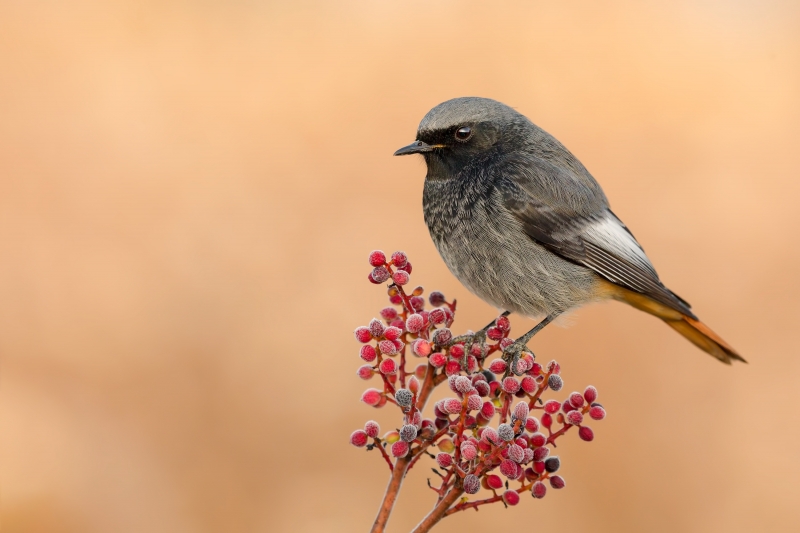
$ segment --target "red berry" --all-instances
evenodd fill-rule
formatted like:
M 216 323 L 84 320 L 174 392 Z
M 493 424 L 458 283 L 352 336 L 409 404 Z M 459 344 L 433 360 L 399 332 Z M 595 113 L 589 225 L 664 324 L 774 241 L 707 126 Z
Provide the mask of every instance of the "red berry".
M 508 332 L 510 329 L 510 321 L 507 316 L 501 316 L 496 319 L 495 323 L 497 327 L 503 332 Z
M 383 394 L 377 389 L 372 388 L 366 390 L 362 395 L 361 400 L 369 405 L 377 407 L 383 397 Z
M 378 266 L 372 270 L 369 276 L 370 281 L 376 284 L 380 284 L 386 282 L 390 278 L 390 274 L 387 268 L 383 266 Z
M 481 483 L 479 478 L 473 474 L 469 474 L 463 479 L 463 484 L 464 492 L 468 494 L 474 494 L 478 492 L 480 488 Z
M 424 321 L 423 317 L 419 314 L 414 313 L 409 316 L 406 321 L 405 326 L 408 331 L 412 333 L 416 333 L 423 329 Z
M 443 366 L 447 363 L 447 357 L 443 354 L 438 352 L 432 354 L 429 358 L 430 364 L 436 368 L 439 368 Z
M 450 414 L 460 414 L 462 407 L 461 401 L 455 398 L 445 399 L 443 406 L 444 411 Z
M 496 430 L 490 427 L 484 429 L 481 435 L 482 440 L 486 440 L 486 441 L 496 445 L 499 445 L 502 441 L 499 436 Z
M 518 465 L 509 459 L 505 459 L 500 463 L 499 468 L 500 472 L 506 477 L 510 479 L 516 479 Z
M 490 363 L 489 368 L 493 373 L 498 374 L 504 373 L 507 368 L 507 365 L 505 361 L 501 359 L 495 359 Z
M 531 368 L 531 374 L 535 376 L 538 376 L 543 374 L 543 370 L 542 366 L 538 363 L 534 363 Z
M 411 274 L 412 270 L 412 266 L 410 262 L 408 262 L 402 267 L 398 267 L 398 269 L 402 270 L 408 273 L 409 274 Z
M 534 433 L 539 430 L 539 422 L 537 418 L 533 417 L 528 417 L 525 422 L 525 429 L 529 432 Z
M 360 350 L 360 357 L 366 362 L 371 362 L 375 360 L 377 356 L 377 353 L 372 345 L 364 345 Z
M 516 444 L 511 444 L 508 449 L 508 458 L 517 463 L 522 463 L 525 456 L 524 451 L 522 447 Z
M 390 326 L 384 330 L 383 334 L 386 339 L 391 340 L 397 340 L 402 333 L 402 329 L 395 326 Z
M 398 370 L 397 363 L 392 359 L 385 359 L 380 363 L 379 368 L 380 372 L 385 375 L 390 375 L 395 374 Z
M 560 365 L 554 360 L 553 360 L 549 362 L 547 367 L 547 371 L 552 374 L 559 374 L 560 372 Z
M 391 445 L 391 455 L 394 457 L 401 458 L 406 456 L 408 452 L 410 447 L 408 443 L 402 440 L 399 440 Z
M 368 440 L 368 436 L 365 431 L 361 430 L 356 430 L 351 434 L 350 439 L 350 443 L 354 446 L 359 447 L 363 447 L 367 444 Z
M 589 416 L 594 420 L 600 420 L 605 419 L 606 413 L 603 407 L 599 406 L 595 406 L 590 408 L 589 412 Z
M 365 433 L 370 437 L 375 438 L 380 434 L 380 428 L 377 422 L 371 420 L 367 422 L 366 421 L 364 429 Z
M 395 305 L 399 305 L 403 303 L 403 301 L 402 297 L 398 294 L 394 295 L 391 295 L 389 299 L 391 303 Z
M 377 267 L 386 264 L 386 257 L 384 253 L 380 250 L 376 250 L 371 252 L 369 256 L 369 264 L 374 267 Z
M 405 285 L 409 282 L 410 278 L 409 274 L 402 270 L 397 270 L 392 277 L 394 283 L 401 286 Z
M 476 394 L 472 394 L 467 397 L 467 408 L 471 411 L 475 411 L 481 409 L 482 403 L 480 396 Z
M 357 371 L 357 375 L 362 379 L 367 380 L 372 377 L 374 372 L 373 368 L 369 365 L 362 365 Z
M 481 413 L 485 418 L 490 419 L 494 416 L 496 410 L 494 406 L 491 402 L 487 401 L 483 403 L 481 409 Z
M 545 403 L 544 408 L 545 412 L 550 414 L 554 414 L 560 410 L 561 404 L 556 400 L 549 400 Z
M 431 338 L 434 343 L 438 345 L 443 346 L 450 342 L 452 335 L 451 331 L 447 328 L 442 328 L 434 331 Z
M 357 328 L 354 332 L 355 336 L 358 341 L 362 343 L 366 343 L 370 341 L 372 337 L 368 328 L 363 326 Z
M 531 490 L 532 496 L 537 499 L 541 499 L 541 498 L 545 497 L 547 489 L 544 483 L 539 481 L 534 484 Z
M 573 392 L 569 397 L 569 402 L 574 409 L 578 409 L 583 406 L 585 401 L 583 395 L 577 392 Z
M 583 421 L 583 415 L 579 410 L 575 410 L 568 412 L 565 418 L 568 424 L 575 425 L 580 425 Z
M 546 413 L 544 414 L 543 414 L 541 418 L 541 422 L 542 426 L 549 428 L 551 427 L 552 423 L 552 417 L 550 414 Z
M 495 490 L 499 489 L 503 487 L 503 482 L 501 478 L 496 475 L 492 474 L 485 477 L 487 487 Z
M 512 420 L 520 420 L 524 422 L 527 418 L 529 414 L 529 406 L 524 402 L 518 402 L 514 408 L 512 414 Z
M 454 381 L 454 389 L 458 392 L 464 394 L 468 392 L 472 389 L 472 382 L 469 377 L 463 376 L 458 376 Z
M 392 264 L 399 268 L 404 267 L 407 263 L 408 259 L 405 253 L 401 251 L 397 251 L 392 254 L 391 258 Z
M 533 460 L 537 462 L 544 461 L 549 455 L 550 451 L 549 447 L 544 446 L 533 449 Z
M 505 503 L 510 506 L 514 506 L 518 504 L 520 499 L 519 494 L 515 491 L 511 490 L 507 490 L 503 493 L 502 497 Z
M 514 343 L 514 339 L 507 337 L 505 337 L 500 341 L 499 346 L 504 350 L 506 349 Z
M 533 433 L 530 437 L 530 444 L 535 448 L 537 448 L 545 445 L 547 440 L 546 436 L 541 433 Z
M 557 476 L 551 476 L 549 479 L 551 487 L 555 489 L 560 489 L 565 487 L 565 483 L 564 479 L 560 476 L 555 475 Z
M 585 398 L 586 402 L 590 404 L 596 401 L 598 395 L 598 391 L 595 387 L 590 385 L 584 390 L 583 397 Z
M 461 359 L 464 356 L 465 352 L 463 344 L 456 344 L 450 347 L 449 352 L 450 356 L 457 359 Z
M 429 315 L 430 321 L 434 324 L 439 324 L 444 323 L 446 319 L 446 315 L 443 309 L 439 308 L 431 310 Z
M 490 386 L 486 381 L 480 381 L 474 384 L 476 390 L 481 397 L 485 397 L 489 395 L 490 390 Z
M 545 470 L 545 466 L 544 462 L 539 461 L 541 462 L 534 462 L 533 465 L 533 470 L 538 474 L 542 474 Z
M 380 313 L 382 317 L 385 321 L 390 321 L 398 317 L 398 314 L 395 308 L 391 307 L 387 307 L 382 309 Z
M 554 391 L 560 391 L 563 386 L 563 379 L 559 375 L 553 374 L 548 377 L 548 386 Z
M 419 296 L 413 296 L 409 301 L 413 310 L 419 312 L 423 310 L 425 302 L 423 298 Z
M 459 374 L 461 370 L 461 366 L 459 362 L 455 361 L 447 361 L 445 368 L 445 374 L 449 376 L 454 376 Z
M 393 355 L 398 352 L 396 346 L 393 341 L 389 340 L 383 340 L 378 343 L 378 347 L 382 354 L 389 355 Z
M 592 429 L 587 426 L 583 426 L 579 428 L 579 435 L 581 439 L 588 442 L 594 440 L 594 435 Z
M 535 380 L 532 376 L 524 376 L 521 382 L 521 388 L 527 393 L 533 393 L 538 389 L 538 385 Z
M 487 331 L 487 336 L 490 340 L 494 341 L 498 341 L 503 338 L 504 332 L 497 327 L 490 327 Z
M 519 382 L 514 378 L 508 375 L 502 382 L 502 387 L 504 391 L 510 394 L 514 394 L 519 390 L 520 386 Z
M 437 454 L 436 459 L 438 465 L 443 468 L 446 468 L 452 465 L 453 461 L 453 456 L 446 453 L 441 452 Z
M 478 452 L 476 447 L 472 443 L 466 442 L 460 446 L 461 454 L 463 459 L 468 461 L 476 458 Z

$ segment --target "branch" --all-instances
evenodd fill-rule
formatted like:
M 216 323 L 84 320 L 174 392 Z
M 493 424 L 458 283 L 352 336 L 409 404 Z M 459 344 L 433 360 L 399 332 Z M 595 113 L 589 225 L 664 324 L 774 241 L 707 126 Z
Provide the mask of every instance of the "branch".
M 450 490 L 447 494 L 421 522 L 417 526 L 412 533 L 426 533 L 443 518 L 448 510 L 458 499 L 463 493 L 463 488 L 459 480 Z

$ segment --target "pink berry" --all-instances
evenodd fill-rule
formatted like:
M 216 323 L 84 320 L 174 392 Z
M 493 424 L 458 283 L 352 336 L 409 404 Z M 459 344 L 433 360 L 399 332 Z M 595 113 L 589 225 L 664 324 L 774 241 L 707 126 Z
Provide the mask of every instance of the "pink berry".
M 377 406 L 380 402 L 383 396 L 383 394 L 377 389 L 372 388 L 366 390 L 362 395 L 361 400 L 365 403 L 372 406 Z
M 537 481 L 533 486 L 531 490 L 532 496 L 537 499 L 540 499 L 545 497 L 547 489 L 544 483 Z
M 387 321 L 390 321 L 398 317 L 398 314 L 395 308 L 391 307 L 387 307 L 382 309 L 380 313 L 383 319 Z
M 402 333 L 402 329 L 394 326 L 389 326 L 391 327 L 386 328 L 383 334 L 387 340 L 397 340 Z
M 575 409 L 569 401 L 569 399 L 568 399 L 563 402 L 561 406 L 561 411 L 562 409 L 564 413 L 568 413 L 571 411 L 575 410 Z
M 510 506 L 514 506 L 518 504 L 520 500 L 519 494 L 515 491 L 511 490 L 507 490 L 503 493 L 502 497 L 505 503 Z
M 482 439 L 493 444 L 498 445 L 502 442 L 497 432 L 492 428 L 486 427 L 481 435 Z
M 565 487 L 565 483 L 564 479 L 560 476 L 555 475 L 557 476 L 550 476 L 549 480 L 550 482 L 551 487 L 555 489 L 560 489 Z
M 383 266 L 378 266 L 372 270 L 369 276 L 370 281 L 376 284 L 380 284 L 386 282 L 390 278 L 390 274 L 387 268 Z
M 379 338 L 383 335 L 385 328 L 384 324 L 378 319 L 373 319 L 368 326 L 370 333 L 374 338 Z
M 382 374 L 386 375 L 390 375 L 395 374 L 398 370 L 397 363 L 392 359 L 384 359 L 379 366 L 379 370 Z
M 473 444 L 466 442 L 460 447 L 462 458 L 468 461 L 477 458 L 477 448 Z
M 532 447 L 537 448 L 545 445 L 547 438 L 544 434 L 540 433 L 535 433 L 530 436 L 530 442 Z
M 430 321 L 434 324 L 440 324 L 444 323 L 446 319 L 446 315 L 443 309 L 439 308 L 433 309 L 430 313 Z
M 397 350 L 396 346 L 393 341 L 389 340 L 383 340 L 378 343 L 378 347 L 383 355 L 392 355 L 396 354 L 398 350 Z
M 525 422 L 525 427 L 528 432 L 533 433 L 537 432 L 539 429 L 539 422 L 537 418 L 533 417 L 528 417 Z
M 416 333 L 422 330 L 424 326 L 424 321 L 423 317 L 419 314 L 414 314 L 410 315 L 406 321 L 405 326 L 408 331 L 412 333 Z
M 485 397 L 489 395 L 490 390 L 490 386 L 487 382 L 483 381 L 479 381 L 474 385 L 478 393 L 481 397 Z
M 415 312 L 421 312 L 424 308 L 425 302 L 423 297 L 417 296 L 412 296 L 409 301 L 412 308 Z
M 462 408 L 462 404 L 460 400 L 454 398 L 450 398 L 445 400 L 443 405 L 444 411 L 450 414 L 459 414 Z
M 560 365 L 554 360 L 553 360 L 548 363 L 547 367 L 547 371 L 552 374 L 559 374 L 560 372 Z
M 589 442 L 594 439 L 594 434 L 592 430 L 587 426 L 581 426 L 579 429 L 579 435 L 582 440 Z
M 473 394 L 467 397 L 467 406 L 470 411 L 475 411 L 481 409 L 482 403 L 480 396 L 476 394 Z
M 366 343 L 370 341 L 372 337 L 370 332 L 368 328 L 363 326 L 357 328 L 354 332 L 355 336 L 358 341 L 362 343 Z
M 538 385 L 535 379 L 531 376 L 525 376 L 521 381 L 521 386 L 522 390 L 529 394 L 534 392 L 538 389 Z
M 529 414 L 529 408 L 526 402 L 520 402 L 516 404 L 512 413 L 512 420 L 520 420 L 525 421 Z
M 575 425 L 580 425 L 583 421 L 583 414 L 577 410 L 568 412 L 565 418 L 568 424 Z
M 514 378 L 508 375 L 502 382 L 502 387 L 504 391 L 510 394 L 514 394 L 520 389 L 520 385 L 518 381 Z
M 575 409 L 579 409 L 583 406 L 585 401 L 583 395 L 577 392 L 573 392 L 569 397 L 569 402 Z
M 452 465 L 453 461 L 453 456 L 446 453 L 441 452 L 437 454 L 436 459 L 438 465 L 443 468 L 447 468 Z
M 599 406 L 595 406 L 590 408 L 589 412 L 589 416 L 594 420 L 600 420 L 605 419 L 606 413 L 603 407 Z
M 500 463 L 499 468 L 500 472 L 506 477 L 510 479 L 516 478 L 517 474 L 517 464 L 507 458 Z
M 394 457 L 401 458 L 406 456 L 410 448 L 409 443 L 402 440 L 398 440 L 400 441 L 394 442 L 391 446 L 391 455 Z
M 410 281 L 410 277 L 408 273 L 402 270 L 398 270 L 393 274 L 392 278 L 395 284 L 402 286 L 406 285 Z
M 386 264 L 386 257 L 383 252 L 379 250 L 374 250 L 376 251 L 371 252 L 369 256 L 369 264 L 374 267 L 380 266 Z
M 526 464 L 532 461 L 533 461 L 534 456 L 534 452 L 531 448 L 527 447 L 529 448 L 524 448 L 524 458 L 523 463 Z
M 370 437 L 375 438 L 380 434 L 380 428 L 378 423 L 374 421 L 370 420 L 370 421 L 366 422 L 364 428 L 365 433 Z
M 427 364 L 422 363 L 424 364 L 420 364 L 415 368 L 414 372 L 414 376 L 418 379 L 425 379 L 427 372 Z
M 585 392 L 584 390 L 583 397 L 585 398 L 586 402 L 590 404 L 596 401 L 598 395 L 598 391 L 595 387 L 590 385 L 591 386 L 586 387 Z
M 443 366 L 447 363 L 447 357 L 443 354 L 438 352 L 432 354 L 429 358 L 430 364 L 436 368 L 439 368 Z
M 506 337 L 501 340 L 499 344 L 500 348 L 504 350 L 506 349 L 514 343 L 514 339 L 512 338 Z
M 541 462 L 534 462 L 532 467 L 534 471 L 538 474 L 542 474 L 545 470 L 545 466 L 544 462 L 539 461 Z
M 480 479 L 473 474 L 469 474 L 463 479 L 463 484 L 464 492 L 468 494 L 473 494 L 477 493 L 480 489 Z
M 464 376 L 458 376 L 455 380 L 454 385 L 455 383 L 455 390 L 463 394 L 465 394 L 472 389 L 472 382 L 468 377 Z
M 547 446 L 543 446 L 534 449 L 533 460 L 537 462 L 543 461 L 549 456 L 550 450 Z
M 420 386 L 419 379 L 415 376 L 411 376 L 408 381 L 408 390 L 413 394 L 418 394 Z
M 561 404 L 556 400 L 549 400 L 545 403 L 544 408 L 545 412 L 550 414 L 554 414 L 560 410 Z
M 377 354 L 373 346 L 369 345 L 363 345 L 360 350 L 360 358 L 366 362 L 372 362 L 377 358 Z
M 401 251 L 397 251 L 392 254 L 391 259 L 392 264 L 399 268 L 403 267 L 408 263 L 408 259 L 405 253 Z
M 367 444 L 368 440 L 368 436 L 366 432 L 362 430 L 356 430 L 351 434 L 350 439 L 350 443 L 354 446 L 359 447 L 363 447 Z
M 517 463 L 522 463 L 524 459 L 525 455 L 524 451 L 522 447 L 516 444 L 511 444 L 508 449 L 508 458 Z
M 491 402 L 487 401 L 483 403 L 481 409 L 481 413 L 485 418 L 490 419 L 494 416 L 496 410 L 494 406 Z
M 404 302 L 403 301 L 402 297 L 398 294 L 394 294 L 396 295 L 392 295 L 389 297 L 390 303 L 391 303 L 395 305 L 400 305 Z
M 357 374 L 361 379 L 366 380 L 370 379 L 373 375 L 374 371 L 370 365 L 363 365 L 357 370 Z
M 491 362 L 489 366 L 489 370 L 496 374 L 500 374 L 504 372 L 507 368 L 506 362 L 501 359 L 496 359 Z
M 424 339 L 417 339 L 412 342 L 411 348 L 414 354 L 419 357 L 427 357 L 432 351 L 430 343 Z

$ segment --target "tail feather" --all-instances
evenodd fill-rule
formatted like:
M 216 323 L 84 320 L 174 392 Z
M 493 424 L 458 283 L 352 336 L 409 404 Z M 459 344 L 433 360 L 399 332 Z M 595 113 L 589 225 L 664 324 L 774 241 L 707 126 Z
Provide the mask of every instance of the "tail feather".
M 664 320 L 668 325 L 702 350 L 726 364 L 731 364 L 732 360 L 737 360 L 746 363 L 745 359 L 736 352 L 730 345 L 703 323 L 696 319 L 679 312 L 662 304 L 643 294 L 632 291 L 614 284 L 608 283 L 605 289 L 610 292 L 612 297 Z

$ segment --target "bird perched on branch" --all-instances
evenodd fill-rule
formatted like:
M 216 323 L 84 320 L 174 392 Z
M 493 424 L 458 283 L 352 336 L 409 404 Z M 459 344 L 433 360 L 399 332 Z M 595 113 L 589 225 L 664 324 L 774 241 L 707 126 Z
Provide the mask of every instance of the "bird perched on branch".
M 449 100 L 431 109 L 420 123 L 415 142 L 396 151 L 395 155 L 422 154 L 428 167 L 423 196 L 424 217 L 438 251 L 453 274 L 474 294 L 500 309 L 532 317 L 545 316 L 544 320 L 506 351 L 517 357 L 531 337 L 560 314 L 588 303 L 616 299 L 659 318 L 704 351 L 728 365 L 733 360 L 745 361 L 734 349 L 697 318 L 687 302 L 666 287 L 631 232 L 610 209 L 601 187 L 576 157 L 557 140 L 514 109 L 487 98 L 468 97 Z

